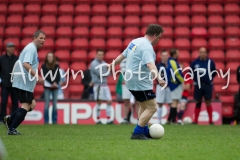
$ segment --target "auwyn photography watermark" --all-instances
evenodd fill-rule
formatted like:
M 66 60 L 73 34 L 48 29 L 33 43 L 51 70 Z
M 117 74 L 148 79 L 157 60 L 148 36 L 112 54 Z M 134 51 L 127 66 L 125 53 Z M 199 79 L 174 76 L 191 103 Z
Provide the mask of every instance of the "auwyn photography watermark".
M 176 77 L 179 73 L 180 69 L 182 72 L 189 71 L 185 74 L 184 79 L 184 81 L 187 81 L 191 79 L 194 79 L 194 72 L 196 72 L 197 76 L 197 83 L 199 88 L 201 88 L 201 77 L 206 76 L 204 75 L 208 74 L 209 79 L 212 80 L 213 76 L 212 76 L 215 72 L 219 78 L 226 78 L 227 76 L 227 84 L 221 88 L 225 90 L 228 86 L 230 81 L 230 67 L 225 74 L 223 73 L 222 69 L 219 69 L 219 72 L 216 70 L 211 71 L 211 62 L 209 59 L 208 63 L 208 67 L 207 71 L 203 68 L 197 68 L 193 70 L 191 67 L 179 68 L 178 69 L 174 71 L 170 68 L 171 78 L 169 78 L 173 81 L 176 81 Z M 117 76 L 118 72 L 119 73 L 123 74 L 124 81 L 128 81 L 133 77 L 133 73 L 138 75 L 138 80 L 141 81 L 147 78 L 151 81 L 152 81 L 156 80 L 157 76 L 160 80 L 164 79 L 166 83 L 162 88 L 163 89 L 167 86 L 168 82 L 168 78 L 166 70 L 164 67 L 161 67 L 158 73 L 158 75 L 156 70 L 151 70 L 151 71 L 148 76 L 142 77 L 141 78 L 141 74 L 146 73 L 148 72 L 145 72 L 141 71 L 142 61 L 138 66 L 138 71 L 126 70 L 125 74 L 120 70 L 115 71 L 115 65 L 112 65 L 112 69 L 111 67 L 113 79 L 116 80 Z M 51 81 L 55 80 L 58 71 L 60 74 L 61 78 L 66 78 L 66 85 L 61 87 L 61 89 L 64 89 L 68 87 L 70 74 L 69 73 L 70 69 L 68 67 L 68 69 L 64 74 L 58 69 L 56 70 L 54 74 L 53 74 L 52 70 L 49 70 L 44 76 L 42 69 L 41 70 L 41 77 L 42 77 L 44 81 L 48 75 L 50 75 Z M 104 63 L 101 64 L 95 67 L 95 69 L 99 69 L 99 73 L 101 82 L 102 82 L 104 77 L 106 77 L 110 75 L 110 64 Z M 13 68 L 14 71 L 16 67 L 19 67 L 20 71 L 20 72 L 9 73 L 11 74 L 11 81 L 12 83 L 14 79 L 14 75 L 21 75 L 23 79 L 25 86 L 26 84 L 26 79 L 24 69 L 20 60 L 18 60 L 15 64 Z M 36 75 L 34 76 L 31 75 L 31 70 L 29 70 L 28 75 L 29 82 L 30 81 L 34 81 L 35 79 L 38 80 L 38 70 L 36 70 Z M 82 70 L 80 70 L 75 73 L 74 70 L 71 70 L 72 75 L 74 80 L 75 80 L 80 72 L 81 75 L 82 80 L 84 76 L 84 75 Z M 107 73 L 103 73 L 103 69 L 104 67 L 108 67 Z M 162 72 L 164 72 L 164 77 L 160 77 Z M 115 60 L 113 60 L 113 64 L 115 64 Z M 127 73 L 130 76 L 126 77 Z M 154 74 L 154 78 L 152 73 L 156 73 Z

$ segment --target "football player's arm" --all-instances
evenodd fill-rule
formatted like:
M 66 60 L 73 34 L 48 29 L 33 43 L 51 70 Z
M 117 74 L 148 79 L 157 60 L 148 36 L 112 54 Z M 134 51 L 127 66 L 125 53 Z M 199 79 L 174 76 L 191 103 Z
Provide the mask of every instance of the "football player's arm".
M 157 78 L 157 79 L 159 83 L 159 85 L 163 87 L 165 85 L 165 81 L 161 79 L 160 79 L 158 71 L 156 66 L 154 62 L 149 62 L 151 63 L 147 63 L 147 68 L 148 66 L 149 71 L 151 71 L 155 78 L 156 76 Z
M 170 60 L 170 64 L 173 71 L 173 73 L 175 73 L 177 79 L 182 83 L 184 82 L 184 78 L 181 72 L 181 70 L 180 72 L 176 62 L 174 60 Z

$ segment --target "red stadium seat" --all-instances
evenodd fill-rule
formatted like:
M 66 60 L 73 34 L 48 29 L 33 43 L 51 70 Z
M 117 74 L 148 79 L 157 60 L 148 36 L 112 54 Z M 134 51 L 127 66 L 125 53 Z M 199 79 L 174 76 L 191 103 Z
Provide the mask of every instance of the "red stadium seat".
M 166 4 L 162 4 L 158 6 L 158 11 L 157 9 L 158 15 L 173 15 L 174 14 L 174 10 L 172 5 Z
M 158 1 L 156 0 L 142 0 L 142 4 L 152 4 L 157 5 Z
M 88 58 L 88 62 L 90 62 L 94 59 L 96 58 L 96 50 L 92 50 L 86 55 L 88 55 L 87 60 Z
M 208 26 L 217 26 L 222 27 L 223 25 L 223 20 L 222 16 L 216 15 L 211 15 L 213 16 L 209 16 L 208 19 Z
M 107 31 L 107 37 L 110 38 L 122 38 L 123 32 L 121 27 L 109 27 Z
M 209 5 L 208 6 L 208 15 L 216 14 L 217 15 L 222 15 L 223 13 L 223 8 L 221 4 L 211 4 Z
M 140 31 L 140 36 L 144 36 L 146 32 L 147 27 L 142 27 Z M 169 28 L 171 29 L 171 37 L 173 33 L 172 32 L 173 32 L 171 27 L 168 27 L 167 28 L 167 32 L 168 34 L 167 35 L 169 35 Z M 164 28 L 164 38 L 166 38 L 167 37 L 165 32 L 166 32 L 166 28 Z
M 224 49 L 224 41 L 222 39 L 218 38 L 213 38 L 208 41 L 208 45 L 209 49 Z
M 52 26 L 47 26 L 40 28 L 41 31 L 42 29 L 43 33 L 44 31 L 47 37 L 47 39 L 50 38 L 55 38 L 55 28 Z
M 231 74 L 230 76 L 230 80 L 229 81 L 230 85 L 234 85 L 238 84 L 238 82 L 235 74 Z
M 206 15 L 207 11 L 207 9 L 205 5 L 203 4 L 193 4 L 191 7 L 191 14 L 194 15 Z
M 150 24 L 156 24 L 157 23 L 157 19 L 156 16 L 150 15 L 146 15 L 148 16 L 142 16 L 141 21 L 141 25 L 144 26 L 148 26 Z
M 74 13 L 74 8 L 73 4 L 63 4 L 59 6 L 58 9 L 58 14 L 61 15 L 73 15 Z
M 16 27 L 11 27 L 5 28 L 5 38 L 16 37 L 16 38 L 20 37 L 21 33 L 21 28 L 19 27 L 14 26 Z
M 193 39 L 191 43 L 191 47 L 193 50 L 197 50 L 202 47 L 207 47 L 207 41 L 205 39 L 201 38 L 196 38 L 194 39 Z
M 56 4 L 57 5 L 59 0 L 42 0 L 42 3 L 45 4 Z
M 29 16 L 25 16 L 23 21 L 23 25 L 26 26 L 37 26 L 38 28 L 40 20 L 40 19 L 38 15 L 27 15 Z
M 237 4 L 238 3 L 240 2 L 237 0 L 224 0 L 224 4 L 233 3 Z
M 92 3 L 95 4 L 107 4 L 108 0 L 92 0 Z
M 209 57 L 210 58 L 214 61 L 217 62 L 224 62 L 225 58 L 224 52 L 221 50 L 212 50 L 208 53 Z
M 72 38 L 72 28 L 70 27 L 58 27 L 56 31 L 56 38 Z
M 208 32 L 208 36 L 211 38 L 220 38 L 224 37 L 224 31 L 222 27 L 209 27 Z
M 177 4 L 189 4 L 191 2 L 188 0 L 174 0 L 174 3 Z
M 126 38 L 135 38 L 139 36 L 140 35 L 140 31 L 139 31 L 138 27 L 126 27 L 123 32 L 123 36 Z
M 164 35 L 163 33 L 162 37 L 167 38 L 172 38 L 173 36 L 173 29 L 170 27 L 164 27 Z M 145 35 L 146 29 L 146 27 L 144 27 L 143 29 L 142 27 L 141 34 L 141 35 Z
M 7 21 L 7 26 L 22 26 L 22 16 L 18 15 L 11 15 L 13 16 L 8 16 Z
M 40 98 L 44 92 L 44 87 L 41 85 L 36 85 L 36 87 L 34 89 L 34 97 L 36 98 Z
M 143 6 L 142 4 L 141 10 L 141 14 L 144 15 L 154 15 L 155 16 L 157 12 L 157 8 L 156 5 L 152 4 L 144 4 Z
M 181 50 L 180 52 L 179 50 L 179 55 L 178 60 L 181 61 L 190 62 L 190 55 L 189 51 L 185 50 Z M 185 67 L 187 67 L 186 65 Z
M 56 17 L 52 15 L 53 16 L 43 16 L 41 19 L 41 23 L 40 21 L 41 26 L 56 26 L 56 21 L 57 23 Z
M 226 69 L 229 69 L 230 67 L 231 73 L 236 73 L 237 68 L 240 64 L 239 65 L 239 61 L 237 62 L 228 62 L 226 65 Z
M 0 26 L 5 26 L 6 22 L 6 19 L 4 15 L 0 15 Z
M 109 85 L 109 89 L 112 95 L 115 95 L 116 93 L 116 85 Z
M 42 0 L 25 0 L 26 4 L 39 4 L 39 6 L 42 2 Z
M 185 4 L 178 4 L 180 5 L 175 5 L 174 12 L 175 10 L 175 15 L 189 15 L 190 13 L 190 9 L 189 5 Z
M 110 50 L 106 52 L 104 60 L 105 58 L 106 62 L 112 63 L 111 62 L 115 59 L 116 59 L 117 56 L 121 54 L 122 53 L 118 50 Z
M 185 38 L 178 38 L 180 39 L 176 39 L 174 42 L 174 46 L 179 49 L 182 50 L 189 50 L 190 48 L 190 43 L 189 39 Z
M 220 99 L 224 105 L 225 107 L 225 104 L 233 104 L 234 102 L 234 96 L 221 96 Z
M 84 88 L 83 86 L 79 84 L 80 85 L 70 85 L 69 88 L 69 95 L 71 99 L 81 99 L 81 96 L 83 92 Z M 80 76 L 79 74 L 78 76 Z
M 191 23 L 191 24 L 194 28 L 195 26 L 202 27 L 206 27 L 207 25 L 207 20 L 205 16 L 197 15 L 196 16 L 192 16 Z
M 123 47 L 122 40 L 118 38 L 111 38 L 113 39 L 108 39 L 106 43 L 106 46 L 108 50 L 116 50 L 114 49 L 118 50 L 121 50 Z
M 192 27 L 191 33 L 191 37 L 194 38 L 207 38 L 208 35 L 207 32 L 206 28 L 202 27 L 194 27 L 193 29 Z
M 240 8 L 239 7 L 237 4 L 226 4 L 224 7 L 224 14 L 226 15 L 231 14 L 235 15 L 233 14 L 239 13 Z
M 135 4 L 139 2 L 138 0 L 125 0 L 125 3 L 128 4 Z
M 94 26 L 106 26 L 106 23 L 107 21 L 105 16 L 93 16 L 91 19 L 91 25 Z
M 226 92 L 228 96 L 229 95 L 236 95 L 234 94 L 238 93 L 239 89 L 239 85 L 237 84 L 232 84 L 228 86 L 226 90 L 228 91 Z
M 107 24 L 110 28 L 110 26 L 114 26 L 121 27 L 123 24 L 123 20 L 122 16 L 109 16 L 108 19 Z
M 59 65 L 61 69 L 64 69 L 62 70 L 67 71 L 69 68 L 69 63 L 67 62 L 60 62 L 60 65 Z
M 93 1 L 85 0 L 75 0 L 75 3 L 78 4 L 91 4 L 92 2 Z
M 139 16 L 126 16 L 124 20 L 124 25 L 127 26 L 140 26 L 140 20 Z
M 239 38 L 227 38 L 225 44 L 225 48 L 228 49 L 239 49 L 240 47 L 240 42 Z
M 105 49 L 105 40 L 104 39 L 94 38 L 95 39 L 91 39 L 89 43 L 89 47 L 92 49 L 97 49 L 102 48 L 100 49 Z
M 40 63 L 45 61 L 46 57 L 49 52 L 52 52 L 50 50 L 46 50 L 40 49 L 42 50 L 38 51 L 38 57 L 40 61 Z M 40 67 L 42 66 L 40 65 L 39 65 Z
M 226 85 L 226 79 L 221 77 L 217 77 L 219 76 L 217 74 L 216 76 L 213 80 L 213 84 L 216 85 L 223 85 L 221 86 Z M 221 98 L 221 100 L 222 100 L 222 99 Z
M 121 0 L 110 0 L 107 2 L 111 5 L 112 4 L 123 4 L 123 1 Z
M 108 9 L 108 15 L 123 15 L 124 14 L 124 10 L 123 5 L 119 4 L 113 4 L 109 6 Z
M 167 26 L 172 27 L 173 25 L 173 21 L 174 23 L 173 18 L 172 16 L 159 16 L 158 19 L 158 23 L 162 25 L 163 26 Z
M 84 71 L 85 70 L 87 69 L 86 63 L 84 62 L 73 62 L 70 66 L 71 69 L 75 71 L 75 73 L 80 70 Z
M 75 2 L 75 0 L 59 0 L 59 4 L 74 4 Z
M 93 15 L 106 15 L 107 13 L 107 8 L 106 4 L 96 4 L 92 6 L 91 13 Z
M 97 38 L 105 38 L 106 34 L 106 32 L 105 27 L 93 27 L 90 31 L 90 37 Z
M 45 43 L 44 41 L 44 46 L 41 48 L 44 50 L 54 50 L 54 40 L 51 38 L 46 38 Z
M 109 76 L 108 78 L 107 76 L 107 81 L 109 85 L 116 85 L 118 80 L 118 77 L 116 77 L 115 81 L 113 76 Z
M 77 37 L 82 38 L 88 38 L 89 34 L 89 30 L 88 27 L 76 27 L 75 29 L 74 27 L 73 34 L 73 38 L 79 38 Z
M 5 4 L 0 4 L 0 15 L 3 15 L 1 14 L 5 15 L 7 12 L 7 5 Z
M 238 50 L 228 50 L 226 53 L 226 61 L 228 62 L 237 61 L 238 62 L 240 58 L 240 51 Z
M 174 37 L 177 38 L 189 38 L 190 36 L 190 31 L 188 27 L 176 27 L 174 31 Z
M 77 38 L 73 40 L 72 43 L 72 47 L 74 50 L 81 49 L 88 49 L 88 44 L 89 46 L 88 42 L 89 44 L 88 39 L 82 38 Z
M 226 70 L 225 66 L 223 62 L 215 62 L 216 69 L 219 71 L 221 69 L 224 73 Z
M 15 46 L 15 47 L 17 50 L 20 46 L 20 42 L 18 38 L 8 38 L 4 40 L 3 44 L 4 48 L 8 42 L 13 42 Z
M 124 40 L 123 44 L 124 48 L 128 47 L 129 43 L 134 39 L 131 38 L 128 38 L 124 39 Z M 161 39 L 160 38 L 160 40 L 161 40 Z
M 226 89 L 221 89 L 224 87 L 221 85 L 214 85 L 214 92 L 215 94 L 226 95 Z
M 5 32 L 4 31 L 5 28 L 0 26 L 0 37 L 4 37 Z M 0 43 L 0 48 L 1 48 L 2 44 L 2 40 Z M 0 53 L 0 55 L 1 55 L 1 54 Z M 1 49 L 0 49 L 0 50 L 1 50 Z
M 162 38 L 162 40 L 161 38 L 157 44 L 158 49 L 162 50 L 165 49 L 169 49 L 173 47 L 173 43 L 172 39 L 168 38 Z
M 239 26 L 239 22 L 240 22 L 239 16 L 235 15 L 229 15 L 225 16 L 225 26 Z
M 24 10 L 25 15 L 40 15 L 41 11 L 41 6 L 38 4 L 29 4 L 25 6 L 25 12 Z
M 57 5 L 53 4 L 46 4 L 42 6 L 42 12 L 41 10 L 42 15 L 57 15 L 58 14 L 57 9 Z
M 75 15 L 90 15 L 91 13 L 91 8 L 89 4 L 80 4 L 76 6 L 75 9 Z
M 70 50 L 71 48 L 71 40 L 67 38 L 60 38 L 56 40 L 55 44 L 55 48 L 58 49 L 63 49 Z
M 192 61 L 196 60 L 199 56 L 199 51 L 198 50 L 194 50 L 193 52 L 192 50 L 191 57 L 191 61 Z
M 11 4 L 10 6 L 9 4 L 8 10 L 8 14 L 11 15 L 13 14 L 18 15 L 23 15 L 24 11 L 24 5 L 22 4 Z
M 225 105 L 227 106 L 223 105 L 222 108 L 222 116 L 225 117 L 231 117 L 232 118 L 234 113 L 233 109 L 233 105 Z
M 72 85 L 77 85 L 81 84 L 82 80 L 82 77 L 80 71 L 78 74 L 74 72 L 74 74 L 77 74 L 76 77 L 73 77 L 72 74 L 69 78 L 69 84 Z M 70 70 L 71 72 L 71 67 Z
M 71 55 L 71 62 L 86 62 L 87 60 L 87 54 L 86 50 L 76 50 L 72 52 Z
M 188 16 L 183 16 L 185 15 L 181 16 L 176 16 L 175 19 L 175 23 L 174 21 L 175 26 L 183 26 L 188 27 L 190 24 L 190 20 Z
M 70 58 L 70 54 L 69 50 L 59 50 L 55 51 L 54 55 L 59 58 L 60 62 L 65 62 L 63 61 L 68 62 L 69 62 Z
M 32 38 L 25 38 L 21 40 L 21 47 L 22 49 L 27 45 L 32 42 Z
M 88 16 L 82 15 L 84 16 L 77 16 L 74 18 L 74 22 L 73 22 L 75 27 L 78 26 L 89 26 L 90 22 L 90 20 L 89 16 Z
M 137 4 L 128 4 L 130 5 L 126 5 L 125 8 L 125 14 L 130 15 L 140 15 L 140 6 Z
M 231 27 L 226 27 L 225 30 L 225 37 L 229 38 L 227 37 L 231 38 L 229 37 L 234 38 L 240 37 L 240 31 L 239 27 L 235 26 Z
M 73 23 L 73 19 L 72 16 L 68 15 L 70 16 L 67 15 L 65 16 L 59 16 L 57 20 L 58 26 L 67 26 L 71 27 Z

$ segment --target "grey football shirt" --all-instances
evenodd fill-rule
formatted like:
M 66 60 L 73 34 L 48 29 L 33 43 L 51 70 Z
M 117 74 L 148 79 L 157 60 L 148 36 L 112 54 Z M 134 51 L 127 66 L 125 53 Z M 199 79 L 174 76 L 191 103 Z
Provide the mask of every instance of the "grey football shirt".
M 12 86 L 16 88 L 31 92 L 34 92 L 34 89 L 36 85 L 36 78 L 35 78 L 23 67 L 23 63 L 24 63 L 28 62 L 32 67 L 35 72 L 37 71 L 39 62 L 38 58 L 37 49 L 34 43 L 32 42 L 25 47 L 21 53 L 17 62 L 16 62 L 12 72 L 13 74 L 13 81 Z M 24 75 L 17 73 L 21 73 L 21 71 Z

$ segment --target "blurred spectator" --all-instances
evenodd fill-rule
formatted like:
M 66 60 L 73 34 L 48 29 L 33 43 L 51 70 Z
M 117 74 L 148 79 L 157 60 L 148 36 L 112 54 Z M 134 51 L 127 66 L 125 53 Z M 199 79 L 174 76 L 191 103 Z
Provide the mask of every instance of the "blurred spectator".
M 52 123 L 55 124 L 57 123 L 57 108 L 58 92 L 59 85 L 60 79 L 60 72 L 58 71 L 59 67 L 59 66 L 56 62 L 56 58 L 55 58 L 53 53 L 48 53 L 46 56 L 46 58 L 44 63 L 42 66 L 43 73 L 45 78 L 44 85 L 44 98 L 45 102 L 44 115 L 44 123 L 47 124 L 49 123 L 49 110 L 50 98 L 50 94 L 52 94 L 52 108 L 53 106 L 52 115 Z M 47 75 L 48 72 L 52 72 L 53 77 L 56 73 L 56 77 L 54 78 L 51 78 L 50 74 Z
M 162 111 L 162 106 L 164 103 L 168 103 L 169 105 L 170 106 L 171 106 L 172 100 L 171 96 L 171 92 L 168 86 L 166 89 L 162 89 L 162 87 L 158 84 L 158 80 L 157 82 L 156 91 L 156 101 L 158 104 L 158 110 L 157 110 L 159 122 L 161 125 Z M 164 49 L 161 53 L 161 62 L 158 64 L 156 66 L 158 70 L 161 75 L 161 76 L 165 81 L 164 75 L 164 71 L 166 71 L 166 67 L 168 59 L 168 52 L 165 50 Z
M 179 124 L 183 125 L 182 118 L 188 102 L 189 93 L 191 89 L 192 83 L 193 85 L 193 80 L 192 80 L 190 75 L 186 73 L 189 71 L 187 71 L 183 73 L 185 81 L 184 82 L 183 87 L 183 91 L 181 100 L 179 101 L 178 108 L 178 115 L 177 113 L 178 120 L 178 124 Z M 183 64 L 179 66 L 182 68 L 184 68 Z
M 237 123 L 240 124 L 240 66 L 238 66 L 236 73 L 236 75 L 237 81 L 239 85 L 239 89 L 238 93 L 235 94 L 234 99 L 234 118 Z
M 122 84 L 123 78 L 122 74 L 119 74 L 118 80 L 116 86 L 116 96 L 118 97 L 116 97 L 118 102 L 122 102 Z
M 95 67 L 96 67 L 104 63 L 107 63 L 103 60 L 104 56 L 104 51 L 102 50 L 97 50 L 96 57 L 91 63 L 90 68 L 92 80 L 90 84 L 90 85 L 94 85 L 93 89 L 94 91 L 94 99 L 96 100 L 97 104 L 96 103 L 97 113 L 97 124 L 101 124 L 102 123 L 100 120 L 100 107 L 102 102 L 105 101 L 106 101 L 107 105 L 106 111 L 107 115 L 107 124 L 113 124 L 113 120 L 112 122 L 110 118 L 111 115 L 112 101 L 111 93 L 107 83 L 107 77 L 105 76 L 102 77 L 102 82 L 100 78 L 103 75 L 100 75 L 100 69 L 102 69 L 102 74 L 107 73 L 107 67 L 105 66 L 96 69 Z
M 12 42 L 8 42 L 6 46 L 6 54 L 0 57 L 0 68 L 1 86 L 2 87 L 1 94 L 1 102 L 0 119 L 1 123 L 6 115 L 6 109 L 8 101 L 8 97 L 10 93 L 12 104 L 12 108 L 11 112 L 13 112 L 18 109 L 18 96 L 16 91 L 13 87 L 12 89 L 11 75 L 14 65 L 18 59 L 18 56 L 14 55 L 14 50 L 15 48 L 13 43 Z
M 168 85 L 171 91 L 172 104 L 171 105 L 170 112 L 167 123 L 175 123 L 176 121 L 177 112 L 177 108 L 179 101 L 182 97 L 183 88 L 182 83 L 184 82 L 184 78 L 181 70 L 179 65 L 177 61 L 179 55 L 179 51 L 176 49 L 174 48 L 170 50 L 170 58 L 168 59 L 167 68 L 168 81 Z M 174 72 L 174 75 L 171 74 L 171 70 L 173 74 Z M 173 76 L 175 77 L 172 77 Z
M 83 72 L 84 76 L 83 80 L 82 78 L 82 83 L 84 86 L 84 91 L 82 95 L 82 99 L 90 99 L 90 95 L 93 91 L 93 83 L 90 81 L 92 81 L 90 69 L 88 69 Z
M 213 80 L 216 75 L 216 72 L 213 72 L 212 77 L 212 79 L 210 79 L 209 74 L 208 76 L 207 72 L 211 72 L 216 70 L 215 64 L 212 60 L 208 58 L 207 50 L 205 47 L 201 47 L 199 50 L 199 56 L 196 60 L 192 62 L 191 67 L 193 71 L 196 69 L 202 68 L 201 69 L 199 72 L 201 75 L 205 69 L 206 73 L 203 77 L 198 76 L 196 70 L 194 73 L 194 98 L 196 102 L 195 115 L 194 125 L 195 124 L 197 124 L 200 111 L 201 111 L 202 98 L 204 97 L 207 108 L 207 110 L 209 118 L 209 123 L 212 124 L 213 124 L 212 117 L 212 109 L 211 102 L 213 90 Z M 208 63 L 210 63 L 210 71 L 208 71 Z M 198 82 L 198 79 L 200 79 L 200 82 Z

